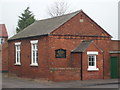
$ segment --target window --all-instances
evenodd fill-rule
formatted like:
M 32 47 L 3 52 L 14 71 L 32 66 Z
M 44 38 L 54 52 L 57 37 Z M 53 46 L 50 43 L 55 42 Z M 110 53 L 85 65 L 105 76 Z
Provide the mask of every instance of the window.
M 15 48 L 16 54 L 15 57 L 16 55 L 15 65 L 21 65 L 20 60 L 20 48 L 21 42 L 17 42 L 16 44 L 15 42 Z
M 38 40 L 32 40 L 31 43 L 31 66 L 38 66 Z
M 84 23 L 84 19 L 80 19 L 81 24 L 83 21 Z
M 89 66 L 95 66 L 95 60 L 96 56 L 94 55 L 90 55 L 88 56 L 89 60 Z
M 4 38 L 0 38 L 0 44 L 4 43 Z
M 88 71 L 92 71 L 99 70 L 96 66 L 96 58 L 98 54 L 98 52 L 87 52 L 88 58 Z
M 62 49 L 58 49 L 54 52 L 56 52 L 56 58 L 66 58 L 66 50 Z

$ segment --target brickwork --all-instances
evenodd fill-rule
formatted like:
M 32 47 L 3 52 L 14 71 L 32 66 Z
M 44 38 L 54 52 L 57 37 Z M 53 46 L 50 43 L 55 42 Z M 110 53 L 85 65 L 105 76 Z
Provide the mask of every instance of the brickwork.
M 120 51 L 120 39 L 119 41 L 117 40 L 112 40 L 111 42 L 111 46 L 110 51 Z
M 102 29 L 95 24 L 97 23 L 95 23 L 82 12 L 78 14 L 74 17 L 68 21 L 64 24 L 62 25 L 58 28 L 52 32 L 52 34 L 63 35 L 75 35 L 90 36 L 109 36 L 102 30 L 104 29 Z M 83 22 L 80 22 L 80 19 L 83 19 Z
M 71 66 L 75 68 L 81 68 L 81 64 L 82 56 L 81 57 L 82 53 L 71 53 L 71 61 L 72 65 Z
M 81 80 L 80 69 L 72 69 L 59 70 L 51 71 L 50 68 L 80 68 L 81 60 L 79 57 L 80 54 L 71 54 L 71 51 L 75 48 L 84 40 L 94 40 L 94 44 L 96 45 L 91 45 L 90 48 L 87 49 L 87 51 L 98 51 L 99 53 L 98 57 L 97 58 L 97 66 L 99 69 L 99 71 L 87 71 L 88 62 L 87 59 L 87 55 L 85 51 L 82 55 L 82 67 L 83 71 L 82 74 L 82 78 L 83 80 L 94 79 L 103 79 L 110 78 L 110 65 L 109 58 L 110 42 L 111 42 L 110 37 L 109 38 L 107 33 L 106 33 L 97 25 L 83 13 L 79 13 L 74 17 L 64 24 L 62 25 L 51 33 L 50 34 L 49 36 L 45 36 L 29 38 L 24 39 L 16 40 L 9 41 L 9 71 L 10 73 L 14 73 L 21 77 L 36 78 L 46 78 L 50 80 L 58 81 L 71 80 Z M 30 66 L 31 60 L 31 47 L 30 40 L 38 40 L 38 62 L 39 66 L 38 67 L 34 67 Z M 14 65 L 15 61 L 15 42 L 19 42 L 20 40 L 21 44 L 21 64 L 20 66 L 16 66 Z M 66 51 L 66 58 L 55 58 L 55 50 L 57 49 L 65 49 Z M 81 18 L 85 21 L 81 23 L 80 21 Z
M 119 41 L 117 40 L 112 40 L 111 42 L 111 46 L 110 51 L 120 51 L 120 39 Z M 112 55 L 112 57 L 116 56 L 114 57 L 118 57 L 118 66 L 119 70 L 118 68 L 119 72 L 119 79 L 120 77 L 120 53 L 110 53 L 110 58 Z
M 55 68 L 57 69 L 54 68 L 52 69 L 50 69 L 50 74 L 51 76 L 50 80 L 57 81 L 61 81 L 74 80 L 81 80 L 80 75 L 80 69 L 78 68 Z
M 1 57 L 2 55 L 2 70 L 3 72 L 7 72 L 8 70 L 8 43 L 6 42 L 1 45 L 2 48 L 1 53 L 2 51 Z
M 82 57 L 82 66 L 83 64 L 82 71 L 83 69 L 82 73 L 82 77 L 84 77 L 81 79 L 85 80 L 98 79 L 103 79 L 104 78 L 103 75 L 103 53 L 100 49 L 96 48 L 97 47 L 93 44 L 92 43 L 82 55 L 83 59 Z M 90 71 L 86 70 L 88 69 L 88 58 L 87 51 L 97 51 L 98 53 L 98 55 L 96 55 L 96 62 L 97 68 L 100 70 L 94 71 Z
M 37 40 L 35 39 L 39 40 L 38 45 L 38 62 L 39 66 L 38 67 L 32 66 L 30 66 L 31 62 L 31 46 L 30 41 L 29 39 L 22 40 L 18 40 L 13 42 L 9 42 L 9 69 L 10 73 L 15 73 L 19 76 L 21 77 L 36 78 L 47 78 L 49 74 L 48 69 L 48 64 L 47 49 L 46 45 L 47 43 L 47 39 L 42 37 L 38 37 L 40 38 L 32 38 L 31 40 Z M 15 63 L 15 47 L 14 43 L 16 42 L 21 42 L 21 64 L 20 66 L 14 65 Z
M 8 37 L 7 30 L 5 24 L 0 24 L 0 38 L 3 38 L 4 39 L 2 43 L 0 41 L 0 71 L 3 72 L 7 72 L 8 70 L 8 45 L 7 41 Z

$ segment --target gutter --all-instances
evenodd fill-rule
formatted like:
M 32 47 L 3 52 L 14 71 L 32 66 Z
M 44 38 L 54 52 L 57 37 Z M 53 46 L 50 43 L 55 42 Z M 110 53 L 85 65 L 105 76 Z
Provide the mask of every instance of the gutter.
M 13 39 L 15 38 L 11 39 L 11 38 L 6 41 L 18 40 L 25 39 L 38 37 L 43 36 L 48 36 L 48 34 L 44 34 L 42 35 L 31 36 L 18 38 Z
M 83 79 L 82 74 L 82 68 L 83 70 L 82 65 L 82 53 L 80 53 L 81 55 L 81 81 Z

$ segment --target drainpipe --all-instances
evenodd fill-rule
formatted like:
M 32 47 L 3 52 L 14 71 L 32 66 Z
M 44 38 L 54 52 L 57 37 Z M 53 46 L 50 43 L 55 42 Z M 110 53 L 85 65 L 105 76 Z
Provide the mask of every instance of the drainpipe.
M 70 67 L 72 67 L 72 53 L 70 53 Z
M 103 52 L 103 80 L 104 78 L 104 50 Z
M 82 51 L 81 53 L 81 81 L 82 79 Z

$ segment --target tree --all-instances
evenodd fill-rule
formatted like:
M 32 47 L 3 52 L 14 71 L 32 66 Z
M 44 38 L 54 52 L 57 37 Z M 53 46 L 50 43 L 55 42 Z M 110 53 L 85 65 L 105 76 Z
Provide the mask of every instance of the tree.
M 16 29 L 17 34 L 19 32 L 28 26 L 32 24 L 35 20 L 33 13 L 30 11 L 29 12 L 29 7 L 28 7 L 23 11 L 25 12 L 20 15 L 22 16 L 19 16 L 18 25 Z
M 59 2 L 61 1 L 57 2 L 54 2 L 52 6 L 51 4 L 52 7 L 49 7 L 48 10 L 48 14 L 52 17 L 64 15 L 65 13 L 69 12 L 68 9 L 68 4 L 65 2 L 61 2 L 63 1 Z

